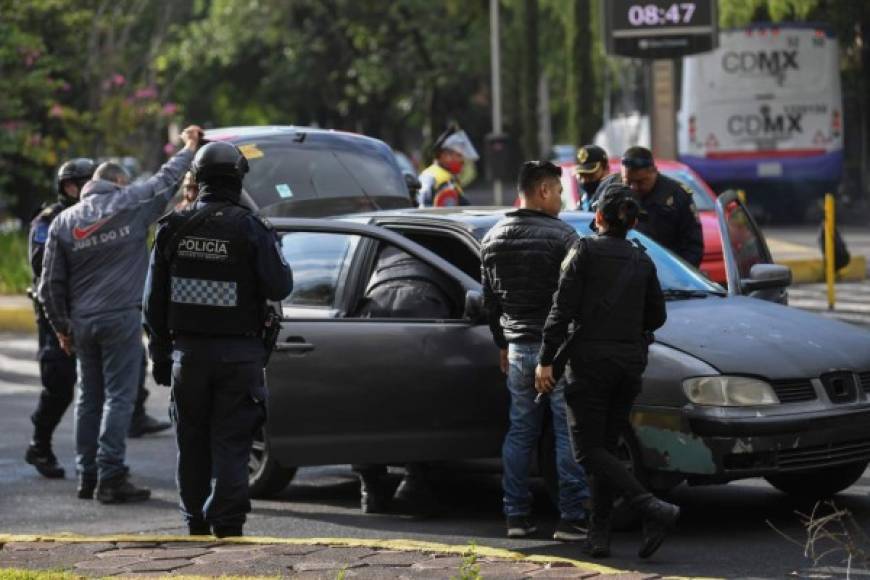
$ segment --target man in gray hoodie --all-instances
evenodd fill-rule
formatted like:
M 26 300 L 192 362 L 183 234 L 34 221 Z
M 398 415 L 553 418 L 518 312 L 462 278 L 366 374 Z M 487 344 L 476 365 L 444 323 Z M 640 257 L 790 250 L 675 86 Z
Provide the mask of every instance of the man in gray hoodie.
M 48 234 L 38 295 L 62 348 L 68 353 L 76 352 L 79 358 L 81 383 L 75 407 L 76 464 L 79 476 L 78 497 L 86 500 L 95 497 L 104 504 L 148 500 L 151 490 L 132 485 L 125 462 L 126 438 L 134 406 L 143 351 L 141 321 L 141 305 L 148 260 L 146 241 L 149 226 L 158 220 L 190 165 L 202 133 L 200 127 L 190 126 L 181 134 L 186 146 L 146 182 L 130 185 L 126 170 L 113 163 L 103 163 L 82 190 L 80 202 L 62 213 L 52 222 Z

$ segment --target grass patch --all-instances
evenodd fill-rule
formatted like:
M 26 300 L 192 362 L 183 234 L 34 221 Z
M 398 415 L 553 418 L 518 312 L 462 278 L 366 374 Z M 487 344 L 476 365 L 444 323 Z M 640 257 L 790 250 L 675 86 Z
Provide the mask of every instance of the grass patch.
M 22 232 L 12 232 L 8 233 L 0 233 L 0 294 L 23 294 L 31 281 L 31 275 L 28 254 L 28 245 L 26 235 Z

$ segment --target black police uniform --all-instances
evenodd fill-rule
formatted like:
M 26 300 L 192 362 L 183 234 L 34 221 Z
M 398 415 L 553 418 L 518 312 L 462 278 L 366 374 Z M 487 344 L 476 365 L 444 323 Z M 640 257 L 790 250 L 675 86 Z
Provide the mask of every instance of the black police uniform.
M 165 373 L 171 351 L 172 393 L 179 451 L 177 473 L 182 512 L 192 533 L 207 534 L 210 528 L 218 536 L 240 535 L 249 509 L 248 464 L 253 437 L 266 418 L 266 389 L 263 370 L 266 354 L 262 334 L 267 300 L 282 300 L 292 289 L 292 274 L 281 253 L 278 237 L 268 223 L 254 216 L 248 209 L 238 205 L 242 182 L 221 177 L 202 182 L 211 161 L 219 168 L 227 164 L 225 147 L 233 148 L 246 169 L 246 163 L 238 150 L 228 143 L 212 143 L 200 149 L 193 163 L 201 194 L 194 208 L 162 217 L 155 241 L 145 293 L 144 318 L 157 380 L 162 384 L 168 383 Z
M 75 357 L 67 354 L 62 350 L 55 333 L 38 301 L 34 300 L 39 347 L 38 356 L 41 382 L 43 386 L 36 409 L 31 417 L 34 427 L 32 445 L 36 454 L 50 454 L 53 433 L 73 399 L 74 387 L 77 378 Z M 44 253 L 50 225 L 54 218 L 70 204 L 59 201 L 44 207 L 32 221 L 29 236 L 29 254 L 32 271 L 32 288 L 38 287 Z M 63 476 L 62 470 L 54 472 L 54 476 Z M 52 476 L 50 471 L 42 474 Z M 28 456 L 35 454 L 29 451 Z
M 672 251 L 697 268 L 701 263 L 704 252 L 702 230 L 697 209 L 692 198 L 692 192 L 678 181 L 659 173 L 653 188 L 646 196 L 636 196 L 642 208 L 641 218 L 636 229 Z
M 656 501 L 615 456 L 618 435 L 629 427 L 629 413 L 633 402 L 641 390 L 641 377 L 647 362 L 647 335 L 666 321 L 665 303 L 652 260 L 640 249 L 623 237 L 604 234 L 580 240 L 563 262 L 561 279 L 544 330 L 540 361 L 543 366 L 551 365 L 558 349 L 566 339 L 570 324 L 576 329 L 569 344 L 566 396 L 575 454 L 593 474 L 593 531 L 598 530 L 609 538 L 609 520 L 615 493 L 622 494 L 643 512 L 648 501 Z M 605 308 L 602 297 L 607 297 L 611 304 Z

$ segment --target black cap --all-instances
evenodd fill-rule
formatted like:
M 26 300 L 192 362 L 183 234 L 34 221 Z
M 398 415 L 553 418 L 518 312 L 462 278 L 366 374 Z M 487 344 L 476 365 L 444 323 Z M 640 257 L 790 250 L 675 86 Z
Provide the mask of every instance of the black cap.
M 626 202 L 636 206 L 635 216 L 639 213 L 640 209 L 633 191 L 621 183 L 613 182 L 606 185 L 603 192 L 598 196 L 595 206 L 596 211 L 600 211 L 608 223 L 618 223 L 620 220 L 620 211 Z
M 59 195 L 64 193 L 62 188 L 63 182 L 71 180 L 76 182 L 80 185 L 89 180 L 90 180 L 96 168 L 94 161 L 89 158 L 77 158 L 68 161 L 61 165 L 57 172 L 56 185 Z
M 643 169 L 653 167 L 655 164 L 652 152 L 647 148 L 639 146 L 634 146 L 626 150 L 622 157 L 621 164 L 627 168 L 632 169 Z
M 579 149 L 577 156 L 578 164 L 576 170 L 577 173 L 592 173 L 599 170 L 602 167 L 606 167 L 608 163 L 608 157 L 606 151 L 602 148 L 595 145 L 585 145 Z

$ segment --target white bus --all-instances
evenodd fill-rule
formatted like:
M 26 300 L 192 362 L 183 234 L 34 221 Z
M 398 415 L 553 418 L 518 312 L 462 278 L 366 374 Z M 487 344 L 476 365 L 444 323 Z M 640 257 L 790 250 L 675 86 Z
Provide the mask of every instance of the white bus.
M 679 157 L 719 191 L 729 187 L 743 187 L 752 192 L 778 192 L 779 197 L 790 196 L 792 205 L 831 190 L 839 183 L 843 162 L 843 119 L 838 44 L 831 30 L 824 25 L 802 24 L 760 24 L 741 29 L 720 32 L 719 48 L 712 52 L 684 59 L 678 139 Z

